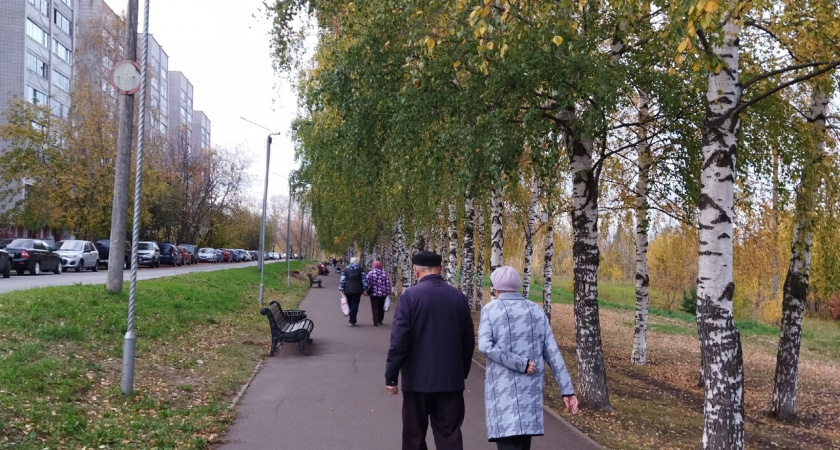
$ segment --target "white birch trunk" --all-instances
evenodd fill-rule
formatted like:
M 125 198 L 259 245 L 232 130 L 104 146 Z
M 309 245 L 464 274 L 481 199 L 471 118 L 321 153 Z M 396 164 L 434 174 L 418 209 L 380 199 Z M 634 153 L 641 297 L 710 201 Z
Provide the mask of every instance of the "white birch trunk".
M 474 237 L 475 207 L 475 203 L 474 199 L 468 196 L 465 202 L 465 215 L 463 244 L 462 269 L 460 282 L 461 290 L 467 298 L 470 309 L 473 310 L 474 299 L 473 294 L 475 251 Z
M 448 235 L 449 240 L 447 272 L 446 280 L 451 286 L 455 286 L 456 282 L 456 278 L 458 258 L 458 245 L 457 222 L 457 206 L 453 201 L 449 205 L 449 212 L 448 216 L 449 220 Z
M 574 304 L 576 336 L 576 354 L 578 366 L 578 397 L 582 404 L 595 409 L 604 410 L 612 410 L 608 391 L 601 339 L 597 285 L 599 260 L 598 237 L 598 189 L 592 156 L 594 144 L 592 139 L 582 132 L 570 133 L 574 137 L 571 144 L 570 160 L 573 182 L 573 200 L 572 221 L 574 233 L 573 255 L 574 261 Z
M 552 295 L 553 258 L 554 251 L 553 236 L 554 232 L 553 222 L 554 218 L 550 216 L 547 226 L 545 243 L 544 258 L 544 273 L 543 296 L 543 307 L 550 324 L 551 319 L 552 307 L 551 303 Z
M 533 240 L 535 232 L 535 224 L 539 210 L 540 181 L 536 173 L 533 178 L 531 204 L 530 205 L 527 226 L 526 237 L 524 269 L 523 270 L 523 297 L 529 298 L 530 291 L 533 250 Z
M 501 185 L 493 188 L 491 196 L 491 251 L 490 270 L 491 274 L 497 268 L 504 265 L 503 258 L 504 237 L 503 234 L 503 194 Z
M 404 237 L 401 224 L 401 219 L 397 219 L 394 224 L 389 266 L 392 289 L 391 294 L 396 296 L 398 293 L 397 288 L 398 274 L 402 260 L 402 256 L 404 252 L 404 248 L 400 249 L 400 241 L 404 242 Z
M 636 192 L 636 268 L 635 281 L 636 311 L 635 316 L 634 339 L 631 360 L 632 364 L 639 365 L 646 365 L 646 333 L 648 318 L 649 296 L 649 279 L 647 258 L 648 246 L 648 231 L 649 227 L 648 214 L 648 182 L 651 163 L 651 155 L 647 137 L 646 123 L 649 119 L 648 96 L 646 92 L 639 90 L 639 122 L 642 124 L 638 133 L 639 142 L 638 149 L 638 180 Z
M 791 422 L 797 418 L 796 393 L 798 378 L 798 363 L 801 341 L 803 315 L 809 288 L 809 276 L 815 217 L 817 191 L 822 180 L 820 166 L 825 155 L 826 113 L 829 96 L 816 85 L 813 89 L 809 117 L 816 139 L 815 148 L 807 154 L 802 177 L 797 194 L 796 204 L 795 225 L 791 246 L 791 257 L 788 271 L 783 288 L 782 314 L 771 408 L 771 415 L 782 421 Z
M 397 221 L 395 225 L 396 230 L 395 230 L 398 252 L 399 250 L 399 260 L 401 267 L 401 287 L 400 294 L 411 285 L 411 276 L 412 268 L 410 264 L 410 255 L 407 250 L 405 233 L 403 227 L 403 221 L 400 217 Z
M 733 213 L 736 152 L 740 121 L 735 113 L 740 104 L 741 92 L 739 81 L 739 28 L 734 17 L 729 17 L 722 27 L 723 38 L 720 44 L 715 44 L 713 51 L 724 67 L 717 73 L 709 72 L 706 99 L 706 113 L 701 130 L 703 162 L 701 173 L 701 192 L 698 200 L 699 212 L 699 241 L 697 326 L 701 350 L 705 396 L 702 447 L 708 449 L 744 449 L 744 385 L 742 351 L 740 336 L 733 319 L 733 298 L 735 286 L 733 279 Z M 713 36 L 711 40 L 716 41 L 719 36 Z
M 484 260 L 486 247 L 484 240 L 485 225 L 483 208 L 479 207 L 476 216 L 476 224 L 475 228 L 476 232 L 476 249 L 477 259 L 476 266 L 475 287 L 476 297 L 475 310 L 480 311 L 483 306 L 483 273 L 485 258 Z

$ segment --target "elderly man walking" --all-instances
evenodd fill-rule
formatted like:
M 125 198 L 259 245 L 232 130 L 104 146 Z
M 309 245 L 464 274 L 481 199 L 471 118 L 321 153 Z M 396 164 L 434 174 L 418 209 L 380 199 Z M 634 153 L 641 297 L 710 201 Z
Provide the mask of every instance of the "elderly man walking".
M 398 301 L 392 326 L 390 347 L 386 364 L 386 389 L 392 395 L 398 395 L 398 376 L 402 375 L 403 402 L 402 413 L 403 426 L 402 450 L 427 449 L 425 438 L 430 420 L 437 450 L 463 450 L 461 427 L 465 416 L 464 391 L 475 343 L 474 328 L 466 296 L 459 290 L 449 285 L 441 276 L 441 256 L 432 252 L 423 251 L 412 256 L 413 270 L 419 282 L 403 292 Z

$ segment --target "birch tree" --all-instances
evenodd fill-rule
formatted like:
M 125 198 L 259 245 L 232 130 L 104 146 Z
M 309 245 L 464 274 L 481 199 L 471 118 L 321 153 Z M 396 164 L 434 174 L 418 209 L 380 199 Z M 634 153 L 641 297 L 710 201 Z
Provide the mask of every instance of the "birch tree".
M 794 230 L 791 245 L 791 255 L 788 272 L 783 287 L 782 317 L 771 407 L 771 415 L 782 421 L 791 422 L 797 418 L 796 397 L 798 374 L 798 364 L 805 304 L 810 286 L 809 279 L 813 238 L 819 185 L 822 180 L 823 162 L 826 158 L 825 151 L 826 119 L 829 96 L 825 88 L 815 82 L 812 87 L 812 98 L 809 110 L 808 121 L 812 127 L 813 149 L 805 152 L 800 183 L 797 189 Z

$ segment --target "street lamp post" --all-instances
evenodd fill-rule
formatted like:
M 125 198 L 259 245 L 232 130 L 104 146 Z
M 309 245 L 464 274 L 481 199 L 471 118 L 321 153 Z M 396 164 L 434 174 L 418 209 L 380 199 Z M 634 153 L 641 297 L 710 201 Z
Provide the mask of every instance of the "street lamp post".
M 270 150 L 273 136 L 281 134 L 277 132 L 272 132 L 267 128 L 243 117 L 239 117 L 243 120 L 269 131 L 266 143 L 266 169 L 264 187 L 264 192 L 262 210 L 259 245 L 259 258 L 258 262 L 260 273 L 259 304 L 262 308 L 264 301 L 264 257 L 265 235 L 265 228 L 267 204 L 267 196 L 269 172 L 270 154 Z

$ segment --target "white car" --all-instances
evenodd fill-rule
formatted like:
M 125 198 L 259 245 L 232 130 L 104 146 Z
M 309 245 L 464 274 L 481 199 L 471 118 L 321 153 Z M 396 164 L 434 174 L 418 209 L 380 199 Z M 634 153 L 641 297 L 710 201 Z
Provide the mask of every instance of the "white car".
M 200 248 L 198 254 L 198 262 L 210 262 L 214 263 L 217 262 L 215 254 L 215 249 L 211 248 Z
M 65 270 L 74 269 L 77 273 L 89 267 L 93 272 L 98 271 L 99 262 L 99 252 L 91 242 L 80 240 L 63 240 L 56 243 L 54 247 L 54 252 L 60 256 L 62 265 Z
M 160 259 L 161 255 L 159 246 L 155 242 L 149 241 L 138 242 L 138 266 L 142 265 L 146 265 L 151 268 L 156 267 L 160 267 Z

